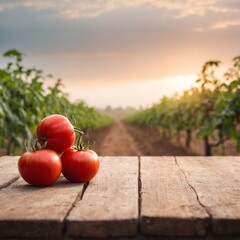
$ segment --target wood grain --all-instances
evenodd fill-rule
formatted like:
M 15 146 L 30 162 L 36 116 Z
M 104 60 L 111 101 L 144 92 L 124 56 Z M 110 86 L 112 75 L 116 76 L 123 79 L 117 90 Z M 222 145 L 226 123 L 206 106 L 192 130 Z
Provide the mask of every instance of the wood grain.
M 63 227 L 63 223 L 65 218 L 72 206 L 78 195 L 82 190 L 82 184 L 71 184 L 62 178 L 54 185 L 50 187 L 42 188 L 34 187 L 28 184 L 21 178 L 6 188 L 2 189 L 0 192 L 0 237 L 19 237 L 17 238 L 25 237 L 29 238 L 42 237 L 52 237 L 56 238 L 61 236 Z
M 138 157 L 105 157 L 101 159 L 100 169 L 94 181 L 91 182 L 85 192 L 82 200 L 77 203 L 70 213 L 67 219 L 67 233 L 73 237 L 103 237 L 132 236 L 137 233 L 138 213 Z
M 187 183 L 184 175 L 175 162 L 175 157 L 141 157 L 141 170 L 140 174 L 141 178 L 141 205 L 140 228 L 141 232 L 145 234 L 149 234 L 167 236 L 202 236 L 206 234 L 209 221 L 209 217 L 206 211 L 199 203 L 195 193 Z
M 14 157 L 10 156 L 2 156 L 4 157 L 0 157 L 0 189 L 1 189 L 9 185 L 13 182 L 17 180 L 19 177 L 18 169 L 17 165 L 19 157 L 18 156 Z
M 83 192 L 83 185 L 70 183 L 62 177 L 55 185 L 45 188 L 40 188 L 31 186 L 19 178 L 17 167 L 18 157 L 0 157 L 0 238 L 7 239 L 17 239 L 21 238 L 36 239 L 67 239 L 89 237 L 93 239 L 113 237 L 120 239 L 130 238 L 139 239 L 239 239 L 240 233 L 240 157 L 141 157 L 139 162 L 137 157 L 102 157 L 100 170 L 96 177 L 90 183 L 83 196 L 83 200 L 79 199 Z
M 240 234 L 240 157 L 193 157 L 195 158 L 187 157 L 177 157 L 177 161 L 181 169 L 185 172 L 187 180 L 197 193 L 200 202 L 207 210 L 211 216 L 212 220 L 212 230 L 213 234 L 225 235 L 232 234 L 230 235 Z

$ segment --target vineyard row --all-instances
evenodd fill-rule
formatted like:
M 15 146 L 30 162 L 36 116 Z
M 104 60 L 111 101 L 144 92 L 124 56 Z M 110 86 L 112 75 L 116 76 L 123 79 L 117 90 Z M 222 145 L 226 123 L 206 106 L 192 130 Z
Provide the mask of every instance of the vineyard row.
M 135 113 L 126 118 L 126 122 L 147 126 L 158 126 L 163 130 L 167 132 L 168 136 L 175 136 L 184 131 L 186 132 L 185 145 L 189 149 L 192 138 L 192 134 L 197 132 L 197 137 L 203 140 L 204 144 L 204 151 L 207 156 L 212 155 L 213 148 L 220 145 L 224 145 L 225 141 L 229 139 L 235 139 L 237 150 L 240 151 L 240 70 L 240 56 L 233 58 L 233 66 L 228 69 L 224 74 L 219 75 L 220 61 L 209 61 L 204 64 L 195 85 L 188 89 L 182 94 L 169 97 L 164 96 L 159 102 L 150 107 Z
M 67 116 L 72 123 L 83 130 L 90 129 L 95 129 L 110 123 L 111 119 L 107 116 L 100 113 L 95 109 L 86 105 L 83 101 L 73 102 L 70 101 L 67 93 L 62 90 L 62 84 L 60 79 L 56 80 L 50 75 L 45 76 L 41 70 L 34 68 L 25 68 L 22 62 L 23 58 L 23 54 L 16 50 L 13 49 L 6 52 L 3 56 L 9 60 L 6 67 L 0 68 L 0 148 L 6 148 L 8 156 L 13 153 L 15 147 L 22 146 L 25 139 L 31 138 L 37 125 L 41 119 L 51 114 L 61 114 Z M 51 86 L 47 87 L 45 83 L 51 79 L 55 83 Z

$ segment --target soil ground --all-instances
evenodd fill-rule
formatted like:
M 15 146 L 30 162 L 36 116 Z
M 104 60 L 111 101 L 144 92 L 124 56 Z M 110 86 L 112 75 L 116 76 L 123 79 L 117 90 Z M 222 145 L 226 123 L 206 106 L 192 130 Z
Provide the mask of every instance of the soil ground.
M 192 141 L 190 150 L 185 148 L 185 132 L 182 133 L 179 140 L 173 139 L 171 140 L 164 135 L 158 127 L 143 127 L 127 124 L 122 121 L 116 121 L 112 125 L 93 131 L 89 131 L 85 133 L 84 138 L 85 142 L 89 141 L 91 149 L 95 150 L 100 156 L 185 156 L 202 155 L 204 154 L 203 147 L 203 141 L 197 139 L 195 134 Z M 236 150 L 236 143 L 233 141 L 226 141 L 224 153 L 220 147 L 213 150 L 213 155 L 240 155 Z M 0 156 L 4 155 L 6 154 L 6 150 L 0 148 Z M 14 155 L 21 155 L 22 152 L 17 151 Z
M 142 155 L 149 156 L 167 156 L 196 155 L 193 153 L 188 151 L 182 147 L 173 145 L 170 141 L 162 137 L 159 133 L 156 128 L 144 128 L 127 124 L 121 121 L 117 121 L 111 125 L 101 129 L 94 132 L 88 132 L 86 138 L 91 139 L 93 143 L 90 147 L 100 155 L 105 156 L 138 156 Z

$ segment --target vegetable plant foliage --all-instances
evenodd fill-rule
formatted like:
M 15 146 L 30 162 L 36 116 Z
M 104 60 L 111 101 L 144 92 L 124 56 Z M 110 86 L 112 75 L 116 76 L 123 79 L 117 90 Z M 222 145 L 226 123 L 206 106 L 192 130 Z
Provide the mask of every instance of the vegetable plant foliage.
M 233 66 L 228 69 L 220 78 L 217 73 L 220 63 L 219 61 L 209 61 L 204 64 L 194 87 L 187 90 L 181 95 L 177 95 L 170 97 L 165 96 L 157 103 L 150 107 L 127 117 L 126 121 L 136 124 L 148 126 L 155 125 L 160 127 L 167 132 L 169 136 L 177 135 L 182 131 L 186 131 L 186 147 L 190 147 L 191 141 L 192 133 L 197 131 L 197 137 L 205 142 L 204 143 L 205 155 L 212 155 L 212 148 L 216 146 L 223 145 L 227 139 L 232 139 L 236 140 L 237 151 L 240 151 L 240 71 L 240 56 L 233 58 Z
M 23 59 L 24 55 L 20 52 L 14 49 L 4 52 L 3 56 L 8 61 L 5 67 L 0 67 L 0 148 L 6 148 L 8 155 L 12 154 L 16 146 L 23 146 L 23 143 L 26 138 L 30 138 L 34 132 L 34 128 L 41 119 L 51 114 L 61 114 L 65 115 L 75 124 L 83 130 L 90 129 L 95 129 L 110 123 L 111 119 L 107 116 L 100 113 L 95 109 L 86 105 L 83 101 L 74 102 L 74 103 L 69 100 L 68 94 L 63 91 L 63 86 L 60 79 L 55 80 L 51 75 L 45 75 L 42 70 L 35 68 L 26 68 L 23 63 Z M 46 82 L 51 81 L 52 82 L 51 86 L 46 87 Z

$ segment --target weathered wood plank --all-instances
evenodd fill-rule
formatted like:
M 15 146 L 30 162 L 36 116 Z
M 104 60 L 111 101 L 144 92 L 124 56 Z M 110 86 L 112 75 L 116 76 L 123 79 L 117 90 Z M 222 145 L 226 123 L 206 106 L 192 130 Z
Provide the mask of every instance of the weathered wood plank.
M 212 230 L 213 234 L 227 235 L 228 234 L 240 234 L 240 157 L 177 157 L 177 161 L 181 169 L 185 172 L 187 180 L 189 183 L 195 190 L 201 203 L 207 210 L 211 216 L 212 220 Z
M 138 157 L 103 157 L 101 161 L 100 169 L 94 181 L 90 182 L 89 186 L 84 194 L 83 199 L 77 203 L 70 213 L 67 219 L 67 233 L 72 237 L 107 237 L 128 236 L 132 236 L 137 233 L 138 211 Z
M 17 180 L 19 177 L 19 175 L 17 165 L 19 157 L 17 155 L 16 157 L 10 156 L 2 156 L 4 157 L 0 157 L 0 189 L 1 189 L 9 185 L 13 182 Z
M 31 238 L 40 237 L 57 238 L 62 235 L 63 223 L 65 218 L 77 197 L 82 190 L 83 184 L 71 184 L 62 177 L 55 185 L 49 187 L 43 188 L 34 187 L 28 184 L 21 178 L 6 188 L 2 189 L 0 192 L 0 237 L 15 237 L 19 238 L 24 237 Z
M 145 234 L 150 234 L 166 236 L 202 236 L 206 234 L 209 221 L 209 217 L 206 211 L 199 203 L 195 193 L 187 183 L 184 175 L 177 165 L 174 157 L 141 157 L 140 161 L 141 191 L 141 205 L 140 228 L 141 232 Z

